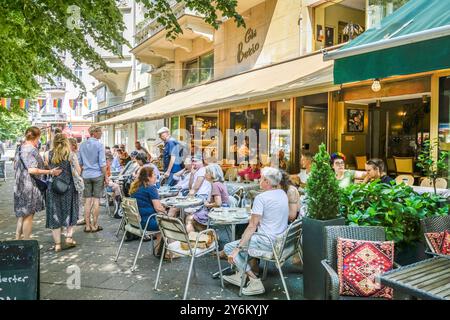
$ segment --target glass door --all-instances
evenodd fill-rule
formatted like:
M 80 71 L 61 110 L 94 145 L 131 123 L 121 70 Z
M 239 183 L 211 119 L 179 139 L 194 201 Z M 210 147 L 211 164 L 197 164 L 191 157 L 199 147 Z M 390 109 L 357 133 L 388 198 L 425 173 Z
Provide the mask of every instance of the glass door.
M 319 145 L 322 143 L 327 143 L 327 107 L 317 107 L 303 106 L 301 109 L 301 149 L 309 152 L 313 154 L 317 153 L 319 149 Z

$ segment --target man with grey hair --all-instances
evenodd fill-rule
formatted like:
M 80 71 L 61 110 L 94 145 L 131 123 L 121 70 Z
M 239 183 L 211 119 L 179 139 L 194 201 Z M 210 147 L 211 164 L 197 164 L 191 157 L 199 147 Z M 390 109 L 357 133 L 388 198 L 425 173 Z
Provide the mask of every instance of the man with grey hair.
M 239 270 L 233 275 L 222 277 L 225 281 L 236 286 L 240 286 L 242 277 L 248 278 L 248 285 L 242 289 L 243 294 L 248 295 L 264 294 L 265 290 L 261 280 L 252 272 L 250 266 L 245 263 L 246 254 L 240 250 L 246 247 L 253 257 L 260 256 L 272 251 L 270 241 L 266 238 L 257 234 L 254 235 L 255 232 L 266 234 L 274 244 L 283 234 L 288 226 L 289 208 L 287 194 L 280 188 L 280 184 L 282 177 L 282 173 L 278 169 L 270 167 L 264 167 L 261 172 L 260 187 L 265 191 L 255 197 L 248 226 L 244 232 L 240 240 L 229 243 L 225 245 L 224 250 L 228 258 L 229 263 L 235 265 Z
M 101 127 L 95 126 L 91 126 L 89 129 L 90 138 L 83 142 L 80 146 L 79 155 L 79 162 L 82 169 L 82 175 L 85 187 L 84 191 L 85 205 L 85 216 L 86 226 L 84 230 L 86 232 L 96 232 L 104 229 L 98 225 L 99 207 L 99 203 L 104 191 L 104 184 L 109 185 L 109 180 L 106 174 L 106 162 L 105 149 L 102 143 L 99 141 L 102 135 L 102 131 Z M 91 224 L 91 211 L 93 216 L 92 226 Z

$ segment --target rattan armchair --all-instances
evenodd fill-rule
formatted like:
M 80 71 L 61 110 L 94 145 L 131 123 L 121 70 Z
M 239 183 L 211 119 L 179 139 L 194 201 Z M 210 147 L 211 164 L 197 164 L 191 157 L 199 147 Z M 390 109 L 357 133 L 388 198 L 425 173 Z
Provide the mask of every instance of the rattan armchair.
M 385 241 L 385 232 L 383 227 L 376 227 L 346 226 L 329 226 L 325 228 L 325 242 L 326 258 L 321 262 L 328 274 L 327 288 L 326 297 L 333 300 L 352 299 L 365 299 L 361 298 L 344 297 L 339 295 L 339 279 L 337 271 L 337 262 L 338 258 L 337 253 L 337 239 L 341 238 L 372 241 Z M 382 299 L 373 299 L 377 301 Z
M 450 215 L 445 215 L 447 216 L 435 216 L 426 218 L 421 220 L 421 225 L 423 234 L 424 233 L 439 232 L 443 232 L 446 230 L 450 230 Z M 425 252 L 429 255 L 436 256 L 437 254 L 432 252 L 431 247 L 430 249 L 428 244 L 428 248 Z M 426 240 L 427 244 L 429 243 Z

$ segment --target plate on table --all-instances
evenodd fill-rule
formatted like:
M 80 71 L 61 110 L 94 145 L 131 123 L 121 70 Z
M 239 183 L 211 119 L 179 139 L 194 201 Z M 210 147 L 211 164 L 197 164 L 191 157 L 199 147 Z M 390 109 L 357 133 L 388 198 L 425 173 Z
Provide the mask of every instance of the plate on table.
M 243 211 L 237 211 L 236 209 L 236 211 L 232 213 L 233 217 L 237 219 L 245 219 L 249 218 L 249 214 L 247 212 Z

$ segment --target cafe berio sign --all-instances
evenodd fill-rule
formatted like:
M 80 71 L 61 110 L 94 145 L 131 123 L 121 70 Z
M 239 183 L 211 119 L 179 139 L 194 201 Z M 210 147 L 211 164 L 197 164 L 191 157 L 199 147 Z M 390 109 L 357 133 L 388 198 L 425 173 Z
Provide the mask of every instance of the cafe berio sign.
M 251 41 L 256 39 L 257 34 L 256 30 L 250 28 L 245 32 L 244 42 L 243 42 L 241 41 L 238 45 L 237 61 L 240 63 L 245 59 L 246 59 L 252 55 L 257 52 L 261 45 L 257 42 L 253 42 Z M 245 47 L 244 49 L 244 44 L 245 42 Z

